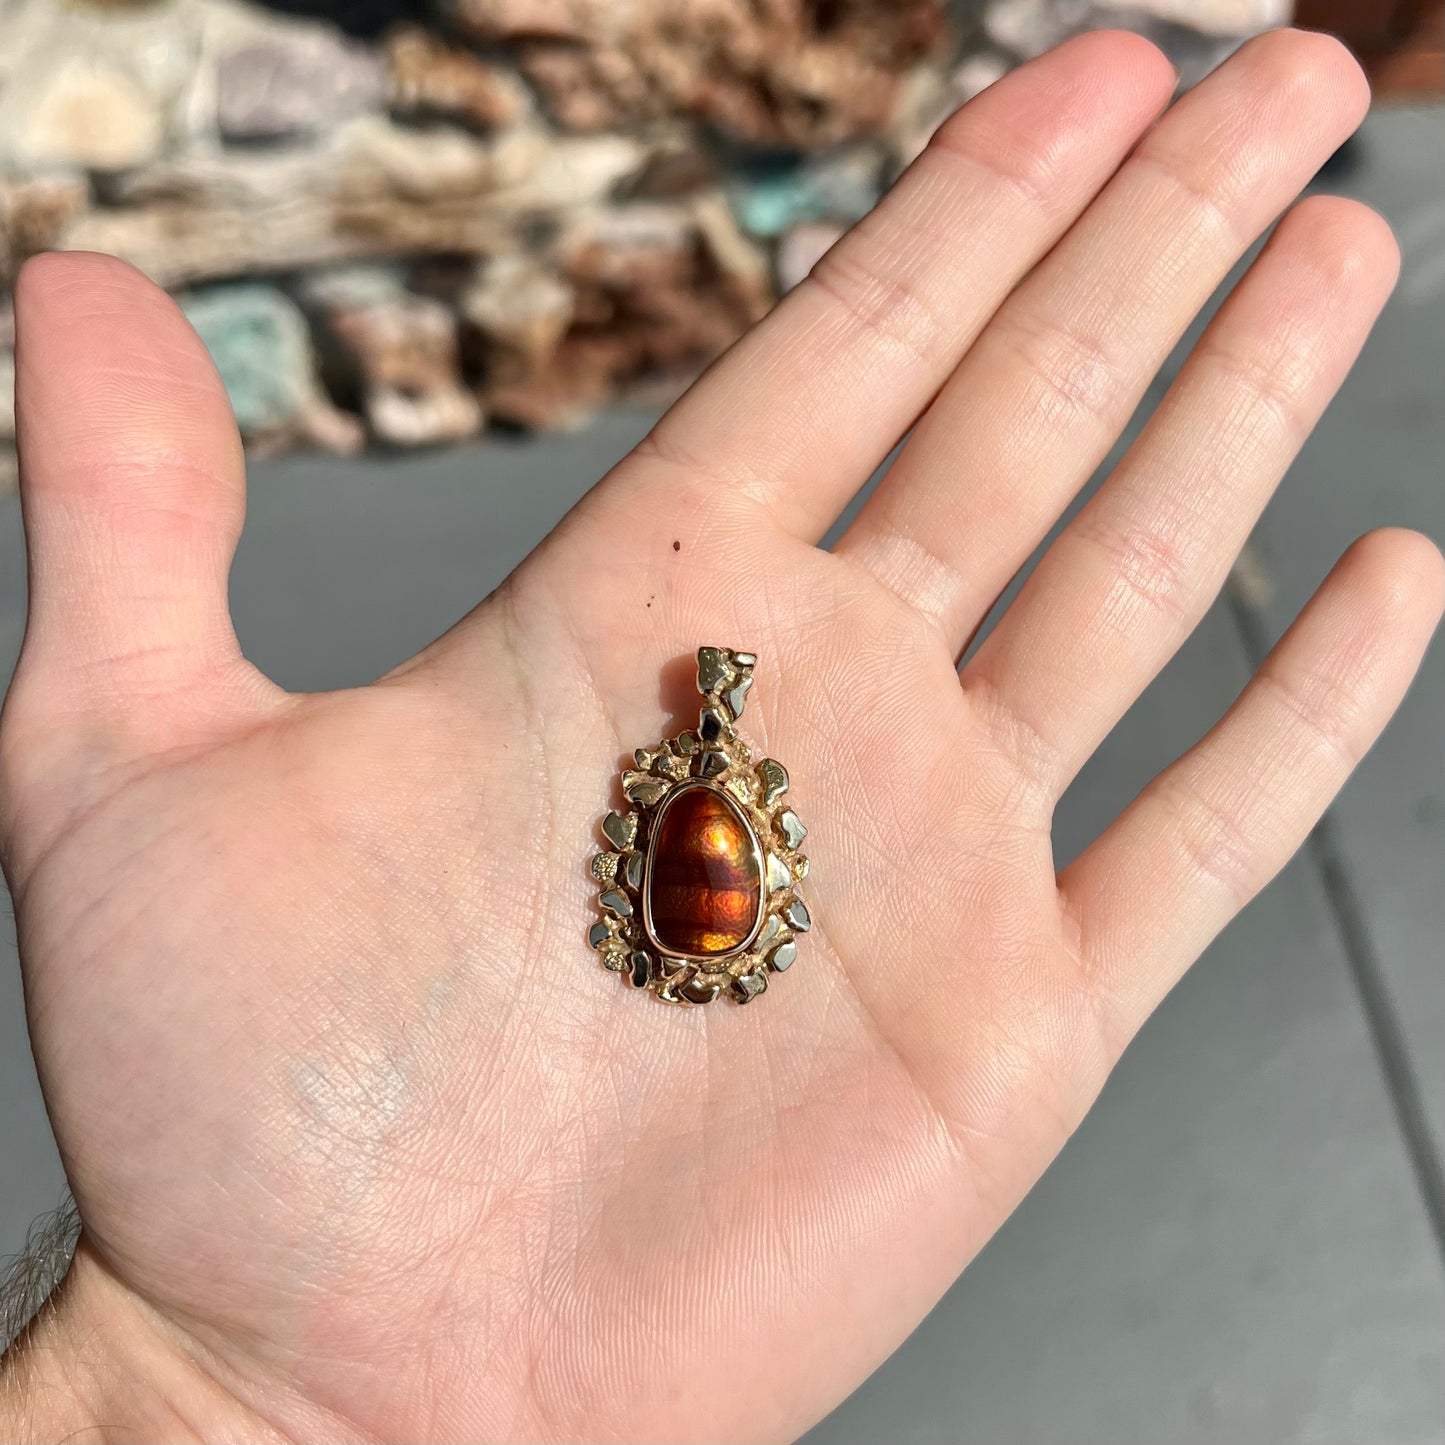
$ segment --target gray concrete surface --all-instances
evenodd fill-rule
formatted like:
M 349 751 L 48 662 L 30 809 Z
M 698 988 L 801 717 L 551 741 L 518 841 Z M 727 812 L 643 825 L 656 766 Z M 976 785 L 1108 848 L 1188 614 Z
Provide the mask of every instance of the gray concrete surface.
M 1445 1288 L 1439 1158 L 1445 1135 L 1445 993 L 1441 980 L 1445 905 L 1445 649 L 1437 646 L 1404 709 L 1310 846 L 1208 954 L 1145 1028 L 1085 1125 L 1030 1198 L 908 1343 L 808 1438 L 810 1445 L 1192 1442 L 1408 1445 L 1445 1439 Z M 1366 127 L 1361 167 L 1331 184 L 1369 199 L 1396 223 L 1407 261 L 1403 284 L 1356 373 L 1272 505 L 1253 542 L 1264 589 L 1222 603 L 1079 779 L 1060 812 L 1062 852 L 1079 848 L 1157 767 L 1188 745 L 1225 706 L 1257 658 L 1356 532 L 1386 522 L 1413 524 L 1444 538 L 1445 210 L 1437 182 L 1445 128 L 1440 112 L 1378 114 Z M 293 460 L 254 468 L 251 515 L 232 585 L 238 628 L 249 653 L 283 683 L 308 689 L 364 681 L 428 639 L 486 592 L 646 425 L 646 416 L 622 411 L 575 437 L 396 461 Z M 18 1247 L 30 1218 L 53 1204 L 64 1186 L 28 1061 L 14 961 L 0 965 L 0 1251 Z M 13 660 L 23 616 L 23 564 L 14 499 L 0 500 L 0 668 Z

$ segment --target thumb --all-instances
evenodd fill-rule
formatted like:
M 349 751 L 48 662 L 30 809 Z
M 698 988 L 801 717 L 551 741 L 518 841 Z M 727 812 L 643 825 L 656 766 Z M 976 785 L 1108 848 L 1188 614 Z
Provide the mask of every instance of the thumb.
M 7 802 L 16 782 L 16 763 L 31 772 L 47 758 L 72 757 L 79 738 L 114 757 L 173 746 L 275 692 L 241 657 L 228 612 L 227 577 L 244 514 L 244 472 L 240 443 L 224 390 L 203 345 L 172 300 L 127 264 L 106 256 L 75 253 L 42 255 L 26 263 L 15 285 L 16 401 L 22 504 L 29 562 L 30 603 L 24 645 L 4 714 L 3 757 Z

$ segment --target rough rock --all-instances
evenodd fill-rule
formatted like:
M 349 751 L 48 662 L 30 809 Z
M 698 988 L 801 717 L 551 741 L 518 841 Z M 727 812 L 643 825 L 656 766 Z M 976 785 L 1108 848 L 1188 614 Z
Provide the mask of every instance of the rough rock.
M 351 449 L 360 439 L 354 428 L 333 411 L 320 390 L 314 372 L 309 330 L 296 304 L 273 287 L 255 283 L 239 283 L 177 298 L 182 308 L 209 351 L 227 391 L 242 436 L 277 445 L 307 440 L 342 450 Z
M 246 434 L 280 432 L 294 428 L 313 395 L 312 364 L 308 328 L 298 309 L 285 295 L 270 286 L 244 282 L 178 298 L 179 304 L 211 355 L 227 391 L 239 429 Z
M 227 48 L 216 59 L 216 115 L 218 132 L 224 140 L 263 141 L 316 134 L 346 119 L 379 107 L 387 90 L 381 61 L 364 47 L 331 30 L 290 25 Z
M 638 172 L 618 189 L 618 199 L 666 200 L 694 196 L 700 191 L 714 188 L 722 182 L 719 159 L 711 149 L 699 146 L 695 136 L 684 129 L 673 134 L 657 136 L 650 154 Z
M 573 319 L 574 291 L 553 266 L 530 254 L 506 254 L 482 262 L 459 294 L 458 305 L 463 322 L 481 342 L 487 383 L 494 387 L 510 386 L 538 375 L 546 366 Z
M 477 433 L 484 417 L 477 399 L 459 380 L 458 324 L 455 312 L 442 301 L 408 291 L 394 269 L 359 268 L 316 277 L 305 288 L 305 302 L 315 317 L 333 369 L 333 386 L 355 396 L 375 438 L 388 445 L 413 446 L 457 441 Z M 341 368 L 350 375 L 334 375 Z
M 631 207 L 599 214 L 570 238 L 559 260 L 559 276 L 571 292 L 571 308 L 554 346 L 528 350 L 504 336 L 499 343 L 483 330 L 478 336 L 489 408 L 495 417 L 527 428 L 573 424 L 611 395 L 675 387 L 731 343 L 766 306 L 770 289 L 763 258 L 739 238 L 724 207 L 704 203 L 683 215 L 670 208 Z
M 0 10 L 0 171 L 24 172 L 56 167 L 110 172 L 140 164 L 160 154 L 169 142 L 194 73 L 199 34 L 195 5 L 166 2 L 113 10 L 44 0 L 12 0 Z
M 53 0 L 11 0 L 0 8 L 0 168 L 74 167 L 100 172 L 124 171 L 157 158 L 230 141 L 274 141 L 318 133 L 352 116 L 381 106 L 386 89 L 381 58 L 322 22 L 277 14 L 241 0 L 157 0 L 133 4 L 57 3 Z
M 0 285 L 12 281 L 20 264 L 27 256 L 58 246 L 67 230 L 86 210 L 90 204 L 89 189 L 83 177 L 65 174 L 51 174 L 32 178 L 0 176 Z
M 518 227 L 572 214 L 602 200 L 643 162 L 645 146 L 631 137 L 554 138 L 524 127 L 489 142 L 458 128 L 411 129 L 378 116 L 363 116 L 336 129 L 321 143 L 295 150 L 245 149 L 158 162 L 121 178 L 111 189 L 115 205 L 78 212 L 49 228 L 43 242 L 51 247 L 101 250 L 122 256 L 168 287 L 251 273 L 298 269 L 376 257 L 435 254 L 480 255 L 523 246 Z M 10 241 L 10 269 L 30 251 Z
M 1127 23 L 1161 43 L 1191 82 L 1249 33 L 1288 18 L 1288 0 L 438 0 L 438 6 L 257 4 L 249 0 L 0 0 L 0 477 L 13 467 L 10 356 L 3 291 L 25 257 L 49 248 L 90 248 L 123 255 L 168 287 L 189 289 L 184 303 L 214 352 L 249 441 L 354 448 L 366 436 L 400 446 L 466 437 L 490 417 L 528 426 L 568 424 L 619 392 L 675 390 L 803 275 L 952 111 L 1017 61 L 1082 28 Z
M 24 124 L 10 132 L 11 156 L 21 164 L 38 167 L 75 165 L 103 172 L 139 165 L 160 152 L 165 129 L 165 116 L 159 103 L 131 75 L 79 59 L 64 61 L 37 81 Z
M 527 89 L 514 72 L 458 46 L 451 45 L 421 28 L 409 27 L 393 34 L 386 43 L 391 107 L 397 115 L 446 117 L 487 132 L 519 123 L 529 112 L 530 98 Z
M 684 13 L 672 4 L 620 4 L 613 0 L 448 0 L 447 9 L 460 27 L 483 40 L 508 44 L 562 126 L 585 132 L 619 128 L 638 122 L 688 116 L 727 134 L 751 142 L 811 147 L 875 133 L 888 122 L 902 79 L 915 65 L 940 58 L 948 46 L 947 0 L 753 0 L 691 0 Z
M 13 442 L 15 435 L 15 415 L 14 402 L 15 370 L 13 350 L 0 349 L 0 447 Z
M 776 238 L 801 222 L 829 219 L 851 224 L 872 209 L 884 186 L 882 160 L 876 147 L 855 146 L 826 156 L 807 158 L 795 163 L 744 169 L 729 188 L 734 210 L 744 231 L 761 238 Z

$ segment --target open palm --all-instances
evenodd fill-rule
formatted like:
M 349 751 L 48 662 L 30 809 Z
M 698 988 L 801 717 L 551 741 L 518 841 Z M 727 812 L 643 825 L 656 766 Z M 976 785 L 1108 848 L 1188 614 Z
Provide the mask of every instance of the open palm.
M 41 1078 L 86 1235 L 33 1367 L 63 1357 L 73 1415 L 155 1435 L 655 1440 L 777 1438 L 817 1419 L 901 1339 L 1015 1205 L 1076 1124 L 1134 1029 L 1204 945 L 1290 855 L 1402 696 L 1440 609 L 1440 558 L 1421 537 L 1383 532 L 1357 543 L 1227 717 L 1059 876 L 1049 826 L 1059 793 L 1208 606 L 1260 508 L 1356 353 L 1395 276 L 1389 232 L 1356 204 L 1314 198 L 1287 216 L 1114 476 L 1068 527 L 961 675 L 957 659 L 993 601 L 1110 447 L 1157 368 L 1223 275 L 1361 118 L 1360 73 L 1332 41 L 1284 32 L 1255 42 L 1157 123 L 1174 78 L 1152 47 L 1122 34 L 1084 37 L 1009 77 L 954 117 L 880 207 L 701 381 L 497 592 L 428 650 L 367 689 L 284 695 L 239 656 L 225 597 L 245 490 L 235 428 L 201 346 L 168 300 L 118 261 L 70 255 L 32 261 L 18 286 L 19 408 L 33 613 L 0 739 L 5 845 Z M 586 870 L 623 756 L 696 720 L 690 654 L 706 642 L 759 654 L 743 734 L 789 766 L 814 868 L 805 888 L 815 922 L 795 966 L 749 1007 L 668 1008 L 623 987 L 586 948 L 595 890 Z M 909 427 L 902 457 L 831 554 L 814 543 Z

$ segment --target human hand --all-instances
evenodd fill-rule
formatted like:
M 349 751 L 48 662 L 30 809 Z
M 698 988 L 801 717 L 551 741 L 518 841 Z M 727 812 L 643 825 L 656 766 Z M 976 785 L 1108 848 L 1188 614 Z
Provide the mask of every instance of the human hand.
M 117 261 L 74 255 L 32 261 L 17 287 L 18 399 L 33 612 L 0 734 L 3 839 L 40 1075 L 85 1232 L 67 1287 L 12 1357 L 0 1394 L 5 1439 L 100 1427 L 146 1438 L 747 1439 L 794 1435 L 836 1402 L 904 1336 L 1020 1199 L 1082 1116 L 1131 1034 L 1194 957 L 1295 849 L 1403 695 L 1441 608 L 1440 556 L 1417 535 L 1377 533 L 1355 545 L 1225 719 L 1059 875 L 1050 848 L 1051 811 L 1068 781 L 1203 614 L 1262 506 L 1363 341 L 1398 264 L 1386 227 L 1358 204 L 1317 197 L 1287 216 L 1114 476 L 1070 524 L 960 677 L 956 662 L 983 614 L 1106 453 L 1165 356 L 1232 264 L 1358 123 L 1367 100 L 1359 70 L 1331 40 L 1284 32 L 1255 41 L 1151 128 L 1174 83 L 1163 57 L 1132 36 L 1093 34 L 1015 72 L 959 113 L 872 216 L 683 399 L 500 590 L 436 644 L 369 688 L 287 696 L 244 662 L 229 623 L 225 581 L 243 510 L 242 458 L 224 397 L 200 345 L 169 300 Z M 595 890 L 586 873 L 621 755 L 678 729 L 696 704 L 671 664 L 703 642 L 747 647 L 761 658 L 742 731 L 787 764 L 810 832 L 812 929 L 795 967 L 749 1008 L 667 1009 L 621 988 L 584 946 Z M 860 484 L 920 415 L 901 457 L 832 554 L 813 545 Z

